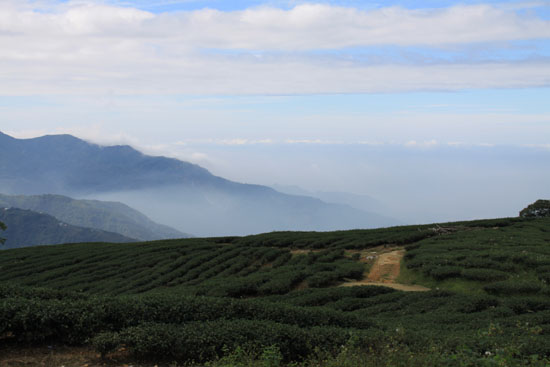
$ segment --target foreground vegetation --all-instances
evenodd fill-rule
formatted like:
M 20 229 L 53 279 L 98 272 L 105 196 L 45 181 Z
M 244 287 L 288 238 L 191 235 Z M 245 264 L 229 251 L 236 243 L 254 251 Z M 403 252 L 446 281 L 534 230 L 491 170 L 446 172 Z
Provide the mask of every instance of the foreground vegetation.
M 550 219 L 516 218 L 382 229 L 316 233 L 279 232 L 254 236 L 161 241 L 131 244 L 77 244 L 5 250 L 0 260 L 0 345 L 89 345 L 107 358 L 123 351 L 130 358 L 141 361 L 218 366 L 275 366 L 286 364 L 305 366 L 477 366 L 548 365 L 550 355 Z M 360 258 L 364 249 L 399 246 L 407 249 L 401 277 L 403 282 L 416 282 L 433 288 L 430 292 L 409 293 L 378 286 L 335 287 L 341 283 L 362 278 L 368 266 Z

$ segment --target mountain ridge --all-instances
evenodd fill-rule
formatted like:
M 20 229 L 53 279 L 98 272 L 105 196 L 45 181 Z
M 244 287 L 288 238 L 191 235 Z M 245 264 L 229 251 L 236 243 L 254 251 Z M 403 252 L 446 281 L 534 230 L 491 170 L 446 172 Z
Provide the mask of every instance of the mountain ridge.
M 0 207 L 13 207 L 48 214 L 68 224 L 77 226 L 97 229 L 116 233 L 139 240 L 151 240 L 192 237 L 191 235 L 179 231 L 173 228 L 151 221 L 148 217 L 124 204 L 116 202 L 107 202 L 96 200 L 77 200 L 66 196 L 51 194 L 25 196 L 21 195 L 12 196 L 0 194 Z
M 96 229 L 75 226 L 65 223 L 50 215 L 17 208 L 0 208 L 0 221 L 6 224 L 7 228 L 1 235 L 7 240 L 0 248 L 1 249 L 9 249 L 42 245 L 51 245 L 67 243 L 96 242 L 111 242 L 116 243 L 133 242 L 137 239 L 127 237 L 117 233 L 109 232 Z
M 58 194 L 80 198 L 120 201 L 142 212 L 154 220 L 198 236 L 225 235 L 240 235 L 281 230 L 328 230 L 381 227 L 396 224 L 395 220 L 340 204 L 329 204 L 311 197 L 287 195 L 266 186 L 234 182 L 214 175 L 200 166 L 172 158 L 148 156 L 127 145 L 105 146 L 89 143 L 69 135 L 51 135 L 30 139 L 15 139 L 5 135 L 1 138 L 9 143 L 0 145 L 0 191 L 12 194 Z

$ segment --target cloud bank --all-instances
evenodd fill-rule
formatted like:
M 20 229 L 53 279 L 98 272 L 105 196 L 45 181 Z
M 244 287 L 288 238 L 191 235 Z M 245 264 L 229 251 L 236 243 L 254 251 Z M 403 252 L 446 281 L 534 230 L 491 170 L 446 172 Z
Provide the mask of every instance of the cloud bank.
M 510 88 L 550 86 L 550 61 L 543 57 L 520 60 L 505 60 L 420 63 L 415 61 L 372 63 L 356 57 L 358 48 L 367 53 L 375 47 L 427 47 L 435 50 L 462 47 L 481 43 L 498 44 L 529 40 L 546 42 L 550 37 L 550 21 L 514 8 L 483 4 L 454 6 L 446 8 L 413 10 L 395 6 L 370 10 L 310 3 L 298 5 L 288 10 L 265 6 L 236 11 L 207 9 L 156 14 L 130 7 L 123 7 L 85 1 L 51 4 L 46 11 L 35 8 L 34 2 L 4 1 L 0 5 L 0 95 L 72 94 L 191 94 L 198 95 L 362 93 L 425 90 L 454 90 L 474 88 Z M 329 52 L 320 58 L 316 51 Z

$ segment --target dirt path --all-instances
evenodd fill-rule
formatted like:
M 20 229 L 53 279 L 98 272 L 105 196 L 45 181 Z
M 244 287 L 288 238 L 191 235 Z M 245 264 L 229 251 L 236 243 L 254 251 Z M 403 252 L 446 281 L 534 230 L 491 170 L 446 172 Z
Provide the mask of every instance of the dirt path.
M 404 255 L 405 251 L 406 250 L 400 249 L 380 254 L 373 265 L 366 279 L 372 282 L 390 283 L 394 283 L 400 272 L 400 262 Z
M 341 286 L 377 285 L 384 286 L 404 291 L 428 291 L 431 289 L 418 285 L 411 285 L 396 283 L 396 279 L 398 278 L 400 271 L 401 261 L 405 253 L 405 249 L 399 248 L 389 252 L 385 252 L 375 255 L 372 251 L 370 257 L 375 257 L 376 259 L 369 272 L 362 280 L 343 283 Z
M 103 360 L 96 351 L 89 347 L 52 346 L 48 347 L 44 346 L 25 346 L 9 344 L 4 346 L 0 345 L 0 367 L 60 367 L 60 366 L 73 367 L 158 367 L 157 363 L 135 363 L 129 353 L 122 347 L 119 351 L 108 354 Z

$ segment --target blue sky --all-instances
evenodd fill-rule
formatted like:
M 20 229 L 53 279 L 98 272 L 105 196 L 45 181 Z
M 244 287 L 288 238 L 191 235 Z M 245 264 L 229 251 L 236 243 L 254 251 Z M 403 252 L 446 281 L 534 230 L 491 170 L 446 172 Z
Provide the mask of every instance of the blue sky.
M 451 0 L 433 0 L 383 1 L 346 0 L 342 1 L 327 0 L 321 1 L 277 0 L 268 1 L 256 0 L 252 1 L 238 0 L 233 1 L 215 0 L 156 0 L 151 1 L 137 0 L 129 1 L 119 0 L 108 1 L 106 2 L 115 5 L 133 7 L 157 13 L 172 11 L 184 11 L 195 10 L 205 8 L 212 8 L 226 11 L 241 10 L 253 7 L 266 5 L 288 9 L 296 5 L 306 3 L 319 3 L 337 6 L 351 7 L 363 9 L 370 9 L 391 6 L 399 6 L 411 9 L 438 8 L 443 8 L 459 4 L 493 4 L 498 6 L 503 5 L 507 6 L 511 4 L 522 4 L 522 2 L 515 0 L 489 0 L 485 1 L 473 0 L 463 0 L 459 2 Z M 540 2 L 523 2 L 523 4 L 528 4 L 534 9 L 542 13 L 549 4 Z
M 215 173 L 239 181 L 267 184 L 299 185 L 312 190 L 350 191 L 374 196 L 394 208 L 407 201 L 407 220 L 456 219 L 514 213 L 524 201 L 550 195 L 543 187 L 550 187 L 550 114 L 550 4 L 546 1 L 234 1 L 209 0 L 103 1 L 6 0 L 0 3 L 0 101 L 0 131 L 22 138 L 66 132 L 101 144 L 130 144 L 148 153 L 171 156 L 201 164 Z M 508 205 L 498 204 L 499 197 L 509 197 Z M 422 205 L 423 214 L 413 211 Z

